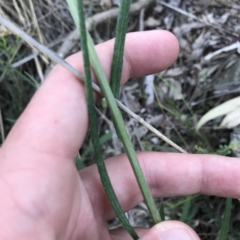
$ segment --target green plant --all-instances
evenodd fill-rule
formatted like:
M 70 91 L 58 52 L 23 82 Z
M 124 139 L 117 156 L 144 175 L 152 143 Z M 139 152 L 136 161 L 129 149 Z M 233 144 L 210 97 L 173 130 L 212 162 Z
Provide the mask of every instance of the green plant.
M 115 98 L 119 99 L 119 94 L 120 84 L 122 73 L 123 58 L 125 41 L 126 34 L 128 23 L 128 14 L 130 9 L 131 1 L 132 0 L 128 0 L 126 1 L 122 1 L 116 29 L 116 38 L 115 42 L 113 58 L 111 72 L 111 77 L 110 84 L 113 94 Z
M 135 231 L 131 226 L 128 221 L 123 211 L 115 193 L 113 188 L 109 177 L 107 171 L 102 154 L 100 140 L 98 135 L 97 116 L 95 108 L 94 99 L 91 80 L 91 75 L 89 54 L 88 41 L 88 37 L 85 24 L 84 14 L 82 1 L 77 1 L 75 6 L 72 2 L 68 2 L 70 7 L 77 7 L 78 10 L 77 15 L 78 13 L 79 26 L 77 20 L 75 20 L 77 26 L 80 32 L 82 47 L 83 57 L 84 61 L 85 79 L 86 77 L 85 85 L 88 108 L 91 133 L 91 137 L 95 153 L 96 160 L 99 171 L 100 177 L 104 188 L 111 204 L 114 210 L 121 221 L 123 225 L 128 231 L 134 239 L 139 239 Z M 71 12 L 74 14 L 74 11 Z
M 232 200 L 231 198 L 227 198 L 226 201 L 225 206 L 224 217 L 222 223 L 219 239 L 219 240 L 223 240 L 227 239 L 229 230 L 230 223 L 231 211 L 232 204 Z
M 93 68 L 100 84 L 102 92 L 108 104 L 114 123 L 116 129 L 120 139 L 128 156 L 140 188 L 142 192 L 145 201 L 149 209 L 149 211 L 155 223 L 160 222 L 160 217 L 159 213 L 156 209 L 154 202 L 142 173 L 141 169 L 130 141 L 129 137 L 126 130 L 120 113 L 115 103 L 113 93 L 110 89 L 104 72 L 98 59 L 98 57 L 95 51 L 93 42 L 89 34 L 81 28 L 81 37 L 86 39 L 82 42 L 82 49 L 85 49 L 86 52 L 89 51 L 90 60 L 85 56 L 85 75 L 87 69 L 89 73 L 86 76 L 86 86 L 87 92 L 93 91 L 91 87 L 90 70 L 90 61 Z M 117 200 L 111 185 L 109 178 L 107 177 L 107 173 L 101 153 L 99 140 L 96 127 L 93 134 L 92 132 L 92 137 L 96 157 L 100 175 L 106 192 L 111 203 L 116 212 L 123 224 L 135 240 L 137 238 L 127 220 L 123 217 L 123 213 L 121 208 Z M 93 96 L 89 101 L 89 93 L 87 93 L 90 115 L 89 113 L 90 121 L 90 126 L 94 125 L 93 108 L 94 110 Z M 188 197 L 185 202 L 183 215 L 181 220 L 186 221 L 191 204 L 190 197 Z M 160 212 L 163 219 L 165 218 L 164 215 L 163 204 L 160 209 Z M 227 224 L 229 224 L 226 219 L 223 223 L 222 229 L 227 228 Z M 117 96 L 119 89 L 115 85 L 114 92 Z M 106 178 L 108 183 L 106 185 Z M 81 15 L 82 20 L 83 22 L 83 18 Z M 83 10 L 81 14 L 83 15 Z M 228 211 L 228 206 L 226 208 Z M 91 129 L 93 131 L 92 126 Z
M 193 127 L 193 123 L 192 118 L 190 121 L 186 121 L 181 118 L 182 114 L 181 109 L 179 111 L 178 106 L 178 105 L 172 101 L 168 101 L 167 99 L 168 106 L 167 104 L 167 109 L 170 110 L 172 110 L 172 114 L 176 116 L 176 119 L 180 119 L 182 125 L 186 124 L 185 128 L 189 128 L 189 129 L 187 129 L 188 132 L 190 128 L 192 129 Z M 183 211 L 187 213 L 184 217 L 185 219 L 192 220 L 191 216 L 193 215 L 192 210 L 193 206 L 193 202 L 191 200 L 191 206 L 186 200 L 183 200 L 182 204 L 184 204 Z M 161 217 L 164 218 L 163 209 L 165 213 L 167 212 L 168 208 L 166 205 L 166 203 L 164 203 L 164 210 L 163 207 L 163 203 L 161 206 Z M 223 154 L 223 152 L 227 151 L 227 148 L 226 150 L 224 146 L 223 149 L 220 149 L 221 154 Z M 156 148 L 158 147 L 158 150 L 162 150 L 164 147 L 165 146 L 156 146 Z M 207 145 L 206 148 L 205 152 L 208 153 L 210 152 L 209 148 Z M 187 140 L 188 141 L 190 140 L 186 139 L 186 135 L 182 135 L 188 144 Z M 210 213 L 213 215 L 211 216 L 215 216 L 213 212 L 213 211 L 209 213 L 210 216 Z M 150 146 L 149 145 L 149 149 L 151 149 L 154 147 Z M 79 76 L 75 71 L 75 76 L 76 74 L 79 78 Z M 194 135 L 192 135 L 191 138 L 192 140 L 194 136 Z M 189 115 L 185 115 L 187 119 L 187 117 Z M 177 137 L 173 139 L 176 140 Z M 164 111 L 167 111 L 165 108 Z M 190 133 L 192 134 L 193 131 Z M 182 132 L 179 133 L 182 134 Z M 176 199 L 175 202 L 177 202 Z M 176 215 L 175 218 L 177 218 Z M 181 125 L 180 128 L 182 127 Z M 194 204 L 195 206 L 195 201 Z M 176 212 L 178 211 L 177 209 Z
M 218 149 L 214 150 L 216 151 L 210 152 L 209 152 L 207 148 L 201 147 L 197 145 L 195 145 L 195 149 L 197 150 L 197 153 L 202 154 L 215 154 L 223 156 L 229 156 L 232 152 L 233 149 L 231 144 L 227 145 L 219 145 Z
M 13 68 L 12 63 L 17 61 L 22 58 L 22 53 L 19 49 L 19 46 L 21 46 L 22 42 L 20 38 L 13 35 L 0 38 L 0 107 L 2 122 L 1 120 L 2 130 L 2 136 L 0 139 L 0 145 L 4 139 L 3 135 L 6 135 L 27 105 L 31 96 L 39 86 L 35 79 L 21 67 L 19 68 Z
M 68 1 L 69 6 L 77 27 L 81 33 L 82 47 L 84 59 L 85 75 L 85 81 L 89 114 L 92 137 L 98 167 L 102 182 L 108 197 L 117 215 L 134 239 L 138 237 L 128 222 L 120 206 L 110 182 L 102 156 L 101 151 L 97 127 L 95 123 L 96 119 L 91 82 L 90 67 L 90 61 L 101 86 L 102 92 L 105 97 L 109 107 L 116 130 L 128 156 L 137 180 L 145 201 L 149 209 L 151 215 L 155 223 L 160 222 L 160 217 L 143 174 L 134 150 L 127 132 L 120 112 L 115 102 L 113 94 L 109 86 L 107 79 L 99 61 L 98 57 L 95 51 L 93 42 L 90 35 L 87 32 L 85 27 L 83 9 L 82 3 Z M 116 40 L 116 42 L 121 42 L 119 47 L 114 50 L 118 51 L 123 46 L 126 33 L 126 26 Z M 123 16 L 119 16 L 119 23 L 128 16 L 128 12 L 125 12 L 126 5 L 128 5 L 126 1 L 122 1 L 121 8 L 125 10 L 120 11 Z M 122 63 L 122 59 L 118 70 L 112 72 L 120 77 L 118 81 L 121 79 Z M 118 83 L 113 83 L 115 94 L 119 91 L 120 82 Z M 118 60 L 123 57 L 123 49 L 121 54 L 115 54 L 118 56 Z M 75 11 L 79 8 L 79 12 Z

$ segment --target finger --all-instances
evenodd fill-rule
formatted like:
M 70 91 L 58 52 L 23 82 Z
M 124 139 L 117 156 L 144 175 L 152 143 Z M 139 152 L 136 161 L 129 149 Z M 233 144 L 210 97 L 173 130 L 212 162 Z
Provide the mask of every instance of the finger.
M 200 240 L 200 239 L 197 235 L 190 227 L 185 224 L 181 222 L 175 221 L 166 221 L 160 223 L 156 225 L 152 228 L 142 237 L 138 240 L 151 240 L 155 239 L 174 240 Z
M 117 228 L 119 229 L 114 229 L 109 231 L 110 235 L 111 235 L 111 239 L 116 240 L 132 240 L 132 238 L 128 232 L 127 233 L 126 229 L 122 228 Z M 148 232 L 148 229 L 142 228 L 135 228 L 135 230 L 138 236 L 140 237 L 144 235 Z
M 155 225 L 155 226 L 150 229 L 135 229 L 139 237 L 140 237 L 139 240 L 151 240 L 155 239 L 174 240 L 200 240 L 200 239 L 194 231 L 187 225 L 181 222 L 175 221 L 166 221 Z M 116 229 L 110 231 L 110 236 L 111 234 L 113 240 L 130 240 L 132 239 L 128 232 L 124 229 Z
M 154 197 L 162 197 L 181 196 L 199 193 L 234 198 L 240 198 L 240 177 L 239 172 L 240 166 L 240 162 L 238 158 L 231 158 L 212 155 L 197 155 L 145 152 L 147 153 L 138 153 L 138 158 L 149 186 Z M 128 211 L 144 200 L 137 184 L 136 180 L 126 155 L 120 155 L 106 161 L 109 174 L 118 198 L 124 211 Z M 105 216 L 107 221 L 115 217 L 115 215 L 106 197 L 100 181 L 96 166 L 92 166 L 79 172 L 86 188 L 95 211 L 99 211 L 99 216 Z
M 74 158 L 80 146 L 84 139 L 88 125 L 87 108 L 83 84 L 67 70 L 60 66 L 56 66 L 50 74 L 44 84 L 36 94 L 25 111 L 15 125 L 2 148 L 17 149 L 34 149 L 34 151 L 49 153 L 52 155 Z M 177 57 L 178 51 L 178 44 L 176 38 L 170 33 L 166 31 L 148 31 L 150 32 L 133 33 L 127 35 L 123 68 L 123 72 L 122 83 L 131 78 L 161 71 L 171 65 Z M 114 44 L 112 40 L 96 47 L 97 52 L 107 75 L 109 77 Z M 83 65 L 81 53 L 77 53 L 66 60 L 79 71 L 83 73 Z
M 135 229 L 135 230 L 140 238 L 138 239 L 141 240 L 151 240 L 155 239 L 174 240 L 200 240 L 196 233 L 187 225 L 181 222 L 177 221 L 166 221 L 155 225 L 155 226 L 150 229 L 136 228 Z M 130 240 L 132 239 L 128 232 L 124 229 L 113 229 L 115 230 L 110 230 L 111 239 L 116 240 Z

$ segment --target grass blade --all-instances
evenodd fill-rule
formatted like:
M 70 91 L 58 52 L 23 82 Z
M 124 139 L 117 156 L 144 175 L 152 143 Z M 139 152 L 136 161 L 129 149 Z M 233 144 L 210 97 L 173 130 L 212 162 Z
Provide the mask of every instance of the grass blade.
M 165 212 L 163 199 L 161 202 L 159 211 L 160 215 L 162 221 L 165 221 Z
M 104 96 L 107 102 L 112 116 L 115 127 L 123 144 L 124 149 L 129 159 L 135 175 L 146 204 L 149 210 L 149 212 L 152 217 L 154 222 L 157 223 L 161 221 L 161 219 L 152 196 L 149 188 L 145 179 L 141 168 L 131 142 L 128 134 L 126 130 L 122 116 L 117 106 L 112 92 L 108 82 L 105 74 L 101 66 L 101 64 L 96 53 L 92 39 L 88 32 L 88 46 L 90 55 L 90 59 L 91 63 L 99 82 Z
M 83 162 L 79 153 L 78 153 L 75 159 L 75 164 L 77 168 L 78 171 L 79 169 L 79 171 L 87 167 L 85 165 Z
M 192 201 L 192 196 L 187 196 L 184 203 L 182 215 L 180 219 L 180 221 L 187 223 L 189 217 L 189 213 Z
M 111 132 L 109 132 L 105 134 L 101 137 L 100 138 L 99 140 L 101 145 L 102 145 L 109 140 L 112 139 L 113 133 Z M 93 151 L 94 151 L 94 148 L 92 144 L 91 145 L 86 148 L 86 149 L 82 154 L 82 158 L 86 157 L 87 155 Z
M 225 207 L 224 216 L 222 224 L 220 233 L 219 240 L 227 240 L 227 238 L 229 230 L 230 224 L 231 210 L 232 204 L 232 200 L 231 198 L 227 198 L 226 201 Z
M 115 98 L 119 99 L 120 89 L 120 84 L 122 73 L 123 59 L 124 49 L 126 34 L 128 23 L 129 13 L 131 4 L 131 0 L 122 0 L 121 3 L 118 19 L 117 23 L 116 34 L 114 50 L 112 65 L 111 72 L 111 77 L 110 84 L 113 94 Z
M 83 60 L 84 58 L 85 80 L 86 78 L 85 85 L 86 93 L 88 108 L 89 118 L 91 133 L 92 142 L 94 147 L 95 155 L 100 176 L 104 189 L 113 208 L 116 214 L 128 232 L 129 232 L 133 239 L 138 239 L 138 236 L 126 217 L 126 216 L 121 207 L 110 181 L 105 164 L 102 154 L 101 146 L 98 134 L 97 116 L 95 106 L 91 78 L 90 64 L 88 51 L 87 38 L 87 32 L 86 28 L 82 1 L 77 1 L 77 6 L 79 19 L 80 33 L 82 46 Z

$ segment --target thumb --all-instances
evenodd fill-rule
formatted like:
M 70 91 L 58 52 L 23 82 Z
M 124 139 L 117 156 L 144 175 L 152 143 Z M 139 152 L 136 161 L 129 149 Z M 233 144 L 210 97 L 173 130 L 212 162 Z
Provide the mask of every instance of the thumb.
M 153 240 L 157 239 L 168 240 L 200 240 L 200 239 L 194 231 L 187 225 L 181 222 L 175 221 L 166 221 L 158 224 L 153 227 L 142 236 L 139 240 Z

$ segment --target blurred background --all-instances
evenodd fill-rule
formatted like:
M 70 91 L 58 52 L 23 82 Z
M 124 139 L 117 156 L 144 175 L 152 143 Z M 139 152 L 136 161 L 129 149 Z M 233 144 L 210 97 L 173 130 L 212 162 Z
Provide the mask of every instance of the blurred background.
M 195 129 L 200 118 L 206 113 L 217 106 L 240 95 L 240 5 L 239 0 L 171 0 L 167 1 L 135 0 L 132 3 L 128 32 L 162 29 L 168 30 L 175 34 L 179 41 L 181 50 L 177 60 L 167 71 L 137 79 L 130 79 L 121 91 L 121 101 L 129 108 L 143 118 L 176 143 L 190 153 L 210 153 L 228 156 L 240 156 L 240 109 L 238 104 L 232 107 L 232 111 L 227 113 L 227 122 L 223 123 L 224 113 L 219 117 L 214 116 L 197 133 Z M 0 24 L 0 145 L 18 118 L 55 63 L 46 56 L 31 47 Z M 34 38 L 57 53 L 60 57 L 64 58 L 80 50 L 79 38 L 65 0 L 1 0 L 0 5 L 0 15 L 10 20 Z M 184 221 L 196 230 L 202 239 L 218 239 L 225 206 L 225 199 L 211 196 L 195 195 L 192 196 L 158 199 L 158 204 L 164 211 L 167 219 L 174 219 Z M 115 32 L 117 12 L 120 0 L 84 0 L 87 26 L 96 45 L 115 37 Z M 123 112 L 125 122 L 136 150 L 149 151 L 176 152 L 175 150 Z M 105 158 L 121 153 L 122 147 L 118 140 L 104 99 L 97 104 L 99 116 L 99 126 L 103 150 Z M 149 227 L 152 225 L 146 206 L 142 203 L 127 214 L 133 226 Z M 239 202 L 234 199 L 231 219 L 229 239 L 240 239 L 239 229 L 240 225 Z M 84 145 L 80 151 L 80 167 L 86 167 L 94 163 L 94 157 L 91 139 L 87 136 Z M 109 223 L 110 228 L 118 227 L 120 222 L 116 219 Z

